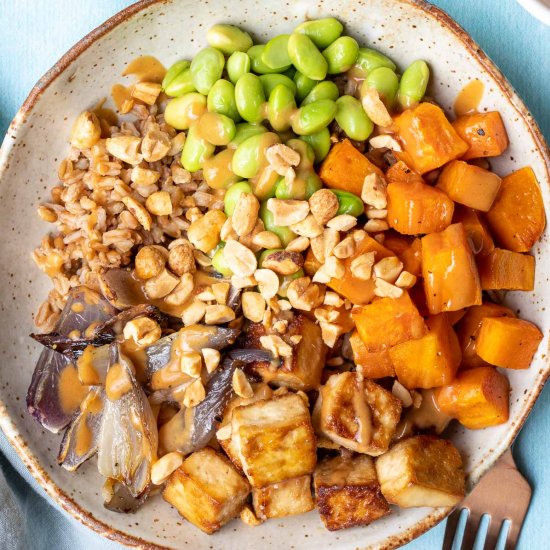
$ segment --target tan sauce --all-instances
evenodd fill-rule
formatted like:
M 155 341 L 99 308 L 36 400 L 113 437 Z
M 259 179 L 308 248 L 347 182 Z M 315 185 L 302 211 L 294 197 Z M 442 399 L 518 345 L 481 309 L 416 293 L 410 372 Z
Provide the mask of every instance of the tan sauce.
M 105 389 L 108 399 L 112 401 L 116 401 L 132 390 L 132 382 L 125 366 L 119 363 L 114 363 L 108 370 L 105 383 Z
M 74 302 L 71 307 L 71 311 L 78 314 L 83 312 L 84 310 L 84 304 L 83 304 L 80 302 Z
M 86 454 L 89 450 L 91 446 L 93 438 L 93 435 L 88 425 L 87 420 L 87 414 L 78 424 L 77 430 L 75 436 L 76 437 L 75 452 L 77 456 L 82 456 Z
M 356 387 L 353 396 L 353 407 L 356 414 L 356 421 L 358 428 L 355 438 L 358 444 L 358 450 L 363 452 L 368 449 L 372 439 L 372 416 L 370 408 L 367 403 L 362 381 L 356 379 Z
M 146 372 L 147 370 L 147 357 L 146 348 L 137 345 L 134 340 L 130 339 L 131 340 L 125 340 L 120 343 L 120 348 L 122 353 L 131 360 L 135 368 L 137 381 L 145 382 L 147 378 Z
M 119 120 L 117 114 L 111 109 L 104 107 L 105 101 L 106 103 L 106 98 L 102 98 L 98 103 L 92 110 L 98 118 L 101 126 L 102 137 L 110 137 L 110 126 L 118 126 Z
M 121 84 L 114 84 L 111 89 L 111 96 L 116 107 L 118 111 L 122 113 L 126 113 L 130 110 L 134 100 L 132 96 L 133 86 L 127 87 Z
M 131 61 L 122 72 L 122 76 L 135 75 L 138 80 L 161 83 L 167 71 L 166 69 L 158 59 L 152 56 L 140 56 Z
M 464 86 L 457 96 L 454 103 L 454 111 L 457 116 L 459 116 L 476 112 L 483 96 L 484 90 L 484 86 L 483 82 L 477 79 L 474 79 Z
M 232 160 L 235 150 L 233 149 L 225 149 L 219 153 L 205 160 L 203 164 L 203 177 L 211 188 L 216 189 L 225 189 L 230 185 L 240 180 L 241 179 L 232 172 Z
M 80 382 L 77 369 L 72 363 L 63 369 L 60 373 L 57 390 L 61 407 L 65 413 L 72 413 L 78 408 L 86 395 L 89 389 Z
M 77 360 L 78 375 L 81 382 L 87 385 L 98 385 L 102 383 L 99 374 L 95 368 L 94 363 L 98 348 L 90 345 L 85 348 L 85 349 L 81 356 Z

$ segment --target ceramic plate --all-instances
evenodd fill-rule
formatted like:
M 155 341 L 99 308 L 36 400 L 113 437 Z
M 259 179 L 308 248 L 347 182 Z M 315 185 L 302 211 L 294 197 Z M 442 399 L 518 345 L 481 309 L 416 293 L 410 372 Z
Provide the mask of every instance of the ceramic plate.
M 129 7 L 84 38 L 40 80 L 10 126 L 1 153 L 0 217 L 4 236 L 0 248 L 0 283 L 2 290 L 3 329 L 0 335 L 0 425 L 28 467 L 50 496 L 76 518 L 103 535 L 128 545 L 141 545 L 147 547 L 232 548 L 393 548 L 423 533 L 446 515 L 443 509 L 419 509 L 399 510 L 366 528 L 329 533 L 324 529 L 317 513 L 271 521 L 254 530 L 237 520 L 210 537 L 184 522 L 161 498 L 153 498 L 134 516 L 119 515 L 103 509 L 100 493 L 101 482 L 93 460 L 75 476 L 57 466 L 55 459 L 60 437 L 44 432 L 25 410 L 25 395 L 40 347 L 27 337 L 33 329 L 32 314 L 48 291 L 50 282 L 34 265 L 29 254 L 49 227 L 38 219 L 35 208 L 56 181 L 57 164 L 67 151 L 70 127 L 77 114 L 107 95 L 113 83 L 122 81 L 120 74 L 127 63 L 140 54 L 152 54 L 168 65 L 180 58 L 193 56 L 205 43 L 205 30 L 215 22 L 229 22 L 244 26 L 260 41 L 290 30 L 306 17 L 337 16 L 346 26 L 346 31 L 365 45 L 371 45 L 392 56 L 402 69 L 417 58 L 427 59 L 432 69 L 431 92 L 449 112 L 457 92 L 471 79 L 478 78 L 486 84 L 481 109 L 500 110 L 512 142 L 505 155 L 492 163 L 498 173 L 504 174 L 528 164 L 532 166 L 540 182 L 546 204 L 550 204 L 548 150 L 533 119 L 504 78 L 467 34 L 441 11 L 425 3 L 408 0 L 298 0 L 293 2 L 190 0 L 159 1 L 147 0 Z M 470 487 L 510 444 L 529 412 L 550 371 L 546 356 L 550 323 L 550 293 L 546 274 L 550 271 L 550 249 L 547 231 L 534 250 L 538 266 L 535 292 L 508 294 L 507 302 L 544 331 L 545 338 L 529 371 L 509 371 L 512 388 L 510 421 L 504 426 L 473 432 L 456 428 L 451 436 L 465 458 Z

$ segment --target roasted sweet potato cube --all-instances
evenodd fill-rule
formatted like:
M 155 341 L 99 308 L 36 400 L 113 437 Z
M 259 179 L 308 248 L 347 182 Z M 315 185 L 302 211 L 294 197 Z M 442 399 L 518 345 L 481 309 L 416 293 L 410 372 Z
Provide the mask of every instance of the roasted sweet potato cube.
M 319 175 L 324 184 L 329 188 L 344 190 L 355 194 L 361 196 L 362 189 L 364 180 L 367 175 L 374 173 L 379 175 L 383 175 L 380 169 L 370 162 L 360 151 L 356 149 L 347 138 L 332 147 L 320 168 Z
M 370 380 L 363 380 L 352 371 L 331 375 L 325 385 L 321 387 L 313 415 L 313 421 L 318 433 L 351 450 L 373 456 L 378 456 L 387 450 L 399 421 L 401 412 L 401 401 L 390 392 Z
M 429 103 L 421 103 L 415 107 L 407 110 L 394 118 L 394 128 L 403 145 L 404 152 L 396 155 L 421 175 L 442 166 L 448 162 L 462 156 L 468 150 L 468 144 L 460 138 L 440 107 Z
M 260 488 L 253 488 L 252 493 L 253 505 L 256 516 L 262 519 L 276 518 L 305 513 L 312 510 L 315 506 L 312 495 L 311 486 L 311 475 L 307 475 L 290 479 L 279 482 Z
M 289 323 L 284 337 L 293 347 L 293 353 L 291 357 L 286 357 L 279 368 L 274 369 L 269 362 L 255 362 L 251 364 L 251 368 L 262 377 L 263 381 L 279 386 L 284 386 L 296 390 L 313 390 L 319 387 L 327 349 L 322 339 L 321 329 L 318 325 L 303 314 L 297 314 Z M 252 323 L 246 334 L 245 347 L 250 348 L 261 348 L 260 337 L 266 334 L 266 327 L 261 323 Z M 298 344 L 292 344 L 290 336 L 302 336 Z
M 451 224 L 454 210 L 454 203 L 443 191 L 421 182 L 395 182 L 389 184 L 387 188 L 388 203 L 387 208 L 387 217 L 388 225 L 398 232 L 407 235 L 425 234 L 442 231 Z
M 499 367 L 513 369 L 527 369 L 530 365 L 533 358 L 543 337 L 542 332 L 532 323 L 521 319 L 506 317 L 486 318 L 482 321 L 476 344 L 476 352 L 486 362 Z
M 250 491 L 249 484 L 239 474 L 228 460 L 210 447 L 205 448 L 190 455 L 184 462 L 170 477 L 163 492 L 164 499 L 176 508 L 183 517 L 205 532 L 211 534 L 218 530 L 230 520 L 239 514 Z
M 492 237 L 486 225 L 475 210 L 456 204 L 453 219 L 453 223 L 462 223 L 473 251 L 475 255 L 486 255 L 492 251 L 495 247 Z
M 388 349 L 393 346 L 408 340 L 422 337 L 426 332 L 425 324 L 416 307 L 406 291 L 400 297 L 396 299 L 390 298 L 381 298 L 365 306 L 358 307 L 352 310 L 352 317 L 355 322 L 358 332 L 368 352 L 376 352 Z
M 508 136 L 499 112 L 494 111 L 492 112 L 467 114 L 458 117 L 452 124 L 455 130 L 462 140 L 468 144 L 468 148 L 461 158 L 465 160 L 484 157 L 492 157 L 501 155 L 508 146 Z
M 489 317 L 516 317 L 512 310 L 506 307 L 489 302 L 485 302 L 480 305 L 469 308 L 466 314 L 457 325 L 457 334 L 462 355 L 461 369 L 479 367 L 487 364 L 476 354 L 476 346 L 479 332 L 483 319 Z
M 376 461 L 376 469 L 382 492 L 388 502 L 405 508 L 428 506 L 432 507 L 447 506 L 454 506 L 465 497 L 465 475 L 463 469 L 462 459 L 458 451 L 450 441 L 430 436 L 421 435 L 403 440 L 392 447 L 390 451 L 379 457 Z
M 343 260 L 345 271 L 344 276 L 338 279 L 332 278 L 328 284 L 328 286 L 353 303 L 359 305 L 368 303 L 375 297 L 374 290 L 374 279 L 364 280 L 354 277 L 351 271 L 351 264 L 353 260 L 362 254 L 369 252 L 375 252 L 375 262 L 390 256 L 394 256 L 393 252 L 388 249 L 369 236 L 365 236 L 361 241 L 357 243 L 354 254 L 350 257 Z M 308 254 L 312 255 L 311 250 Z
M 316 442 L 308 408 L 300 396 L 291 392 L 285 395 L 234 408 L 232 418 L 232 439 L 239 456 L 244 471 L 253 487 L 261 487 L 287 479 L 312 474 L 316 463 Z
M 535 258 L 530 255 L 511 251 L 499 248 L 496 248 L 485 256 L 479 256 L 476 258 L 481 286 L 482 290 L 520 290 L 529 291 L 534 289 L 535 267 Z
M 395 371 L 391 362 L 388 350 L 384 349 L 379 351 L 369 352 L 361 339 L 357 330 L 355 330 L 350 337 L 350 344 L 352 349 L 354 362 L 358 371 L 366 378 L 373 379 L 386 377 L 395 375 Z
M 442 190 L 454 201 L 463 205 L 485 212 L 489 211 L 497 195 L 501 185 L 501 178 L 492 172 L 460 160 L 454 160 L 445 166 L 438 180 L 437 187 Z
M 422 176 L 413 170 L 402 161 L 397 161 L 387 170 L 386 174 L 386 181 L 389 183 L 399 182 L 410 183 L 420 182 L 421 183 L 426 183 Z
M 421 240 L 418 238 L 413 238 L 394 232 L 389 231 L 385 233 L 384 246 L 390 250 L 402 261 L 404 270 L 418 277 L 421 275 Z
M 487 214 L 487 222 L 498 245 L 506 249 L 516 252 L 528 252 L 540 237 L 545 227 L 546 220 L 543 199 L 534 171 L 529 167 L 525 167 L 503 178 L 500 191 L 493 205 Z
M 462 224 L 453 224 L 440 233 L 433 233 L 422 238 L 422 269 L 427 305 L 431 314 L 436 314 L 446 311 L 453 311 L 481 303 L 481 288 L 477 269 L 473 254 L 468 243 L 465 231 Z
M 453 382 L 435 390 L 436 401 L 442 412 L 456 419 L 468 429 L 479 429 L 506 423 L 509 417 L 509 383 L 507 378 L 493 367 L 487 366 L 460 371 Z
M 331 531 L 358 526 L 364 526 L 390 513 L 389 505 L 381 492 L 372 458 L 362 455 L 351 457 L 344 457 L 340 456 L 325 460 L 317 466 L 314 477 L 316 501 L 323 523 Z
M 407 341 L 390 348 L 389 355 L 400 383 L 409 389 L 422 388 L 427 389 L 444 385 L 452 381 L 455 375 L 461 360 L 461 353 L 457 337 L 446 314 L 440 314 L 427 319 L 426 323 L 429 333 L 419 339 Z

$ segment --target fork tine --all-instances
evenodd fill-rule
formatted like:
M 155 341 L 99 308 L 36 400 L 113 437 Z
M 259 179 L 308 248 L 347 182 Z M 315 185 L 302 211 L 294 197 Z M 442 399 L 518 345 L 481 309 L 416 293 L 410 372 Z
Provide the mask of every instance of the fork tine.
M 519 536 L 522 524 L 515 522 L 510 522 L 509 530 L 508 530 L 506 542 L 505 546 L 505 550 L 514 550 L 516 546 Z
M 458 524 L 460 519 L 461 509 L 457 508 L 448 516 L 446 526 L 442 548 L 442 550 L 452 550 L 453 542 L 455 538 Z
M 485 542 L 482 550 L 496 550 L 496 548 L 499 536 L 503 523 L 496 519 L 489 516 L 489 523 L 486 536 Z
M 481 518 L 470 510 L 469 515 L 465 527 L 462 541 L 461 550 L 473 550 L 477 532 L 478 532 Z

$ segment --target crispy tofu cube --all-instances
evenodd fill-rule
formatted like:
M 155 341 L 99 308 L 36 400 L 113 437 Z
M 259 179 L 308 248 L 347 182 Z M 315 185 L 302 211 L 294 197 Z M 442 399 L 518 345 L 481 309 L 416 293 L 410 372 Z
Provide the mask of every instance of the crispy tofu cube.
M 362 380 L 353 372 L 344 372 L 339 374 L 332 375 L 321 389 L 314 409 L 313 418 L 317 433 L 352 451 L 377 456 L 385 452 L 388 448 L 400 419 L 402 407 L 401 401 L 390 392 L 370 380 Z
M 252 496 L 255 513 L 260 519 L 276 518 L 305 513 L 312 510 L 315 507 L 311 490 L 311 475 L 306 475 L 272 484 L 261 488 L 254 488 L 252 492 Z
M 373 459 L 364 455 L 359 455 L 352 458 L 339 456 L 322 462 L 317 466 L 314 476 L 314 482 L 316 501 L 322 520 L 326 527 L 332 531 L 357 526 L 364 526 L 390 513 L 389 505 L 382 494 L 377 477 Z
M 227 459 L 210 447 L 207 447 L 190 455 L 184 462 L 170 477 L 163 492 L 164 499 L 176 508 L 183 517 L 208 534 L 212 534 L 233 518 L 238 515 L 243 507 L 250 490 L 249 484 L 239 474 Z
M 297 394 L 289 393 L 285 395 L 234 408 L 232 418 L 232 443 L 239 456 L 243 469 L 253 487 L 261 487 L 287 479 L 312 474 L 316 463 L 316 440 L 312 425 L 309 411 L 303 399 Z
M 404 507 L 441 506 L 454 506 L 465 497 L 465 477 L 462 460 L 458 451 L 450 441 L 422 435 L 404 440 L 398 443 L 389 451 L 376 459 L 376 469 L 382 492 L 388 502 Z
M 254 362 L 251 366 L 262 378 L 264 382 L 279 386 L 283 386 L 295 390 L 307 391 L 317 389 L 320 384 L 321 376 L 324 366 L 327 349 L 323 341 L 320 326 L 303 315 L 297 314 L 289 324 L 283 338 L 293 347 L 293 353 L 291 357 L 284 358 L 282 365 L 278 368 L 274 368 L 269 362 Z M 262 323 L 252 323 L 249 328 L 246 335 L 245 348 L 261 348 L 260 337 L 266 334 L 266 329 Z M 302 336 L 299 344 L 294 344 L 288 339 L 293 336 Z

